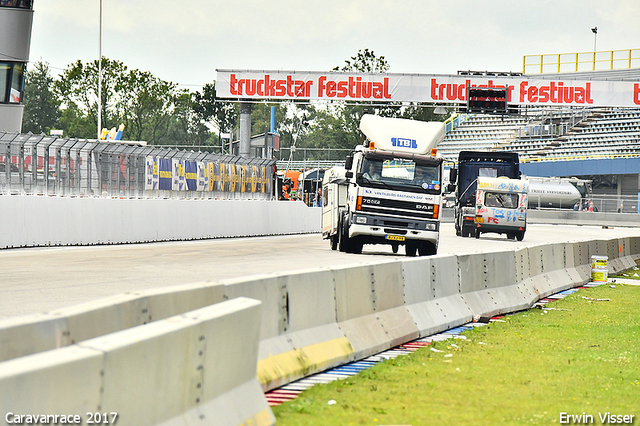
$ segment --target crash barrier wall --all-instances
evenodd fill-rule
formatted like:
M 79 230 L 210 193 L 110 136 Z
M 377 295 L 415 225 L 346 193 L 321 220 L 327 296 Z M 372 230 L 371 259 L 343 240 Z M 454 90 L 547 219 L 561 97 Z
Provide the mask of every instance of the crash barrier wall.
M 306 207 L 302 202 L 281 202 L 270 200 L 220 200 L 202 199 L 198 200 L 122 199 L 22 196 L 0 197 L 0 248 L 69 245 L 111 244 L 249 236 L 292 234 L 318 232 L 322 209 Z
M 147 146 L 145 142 L 119 141 L 101 141 L 40 135 L 0 132 L 0 195 L 17 194 L 70 196 L 86 197 L 175 198 L 271 199 L 273 191 L 273 168 L 276 159 L 267 159 L 216 154 L 192 149 L 172 149 L 155 146 Z
M 264 390 L 273 388 L 315 372 L 358 359 L 421 336 L 427 336 L 476 319 L 527 308 L 541 298 L 588 281 L 590 276 L 590 259 L 592 255 L 607 255 L 609 272 L 631 268 L 640 256 L 640 236 L 534 246 L 511 251 L 404 259 L 350 267 L 313 269 L 289 274 L 273 274 L 132 293 L 43 314 L 0 320 L 0 360 L 7 360 L 40 351 L 62 347 L 101 335 L 158 320 L 223 300 L 243 296 L 263 301 L 260 325 L 257 376 Z
M 256 379 L 256 365 L 259 337 L 260 301 L 246 298 L 237 298 L 149 324 L 94 338 L 68 347 L 36 354 L 0 363 L 0 425 L 33 423 L 44 424 L 77 423 L 56 421 L 15 421 L 15 415 L 78 415 L 82 424 L 97 423 L 142 426 L 150 425 L 179 426 L 210 424 L 224 426 L 251 425 L 272 425 L 276 422 Z

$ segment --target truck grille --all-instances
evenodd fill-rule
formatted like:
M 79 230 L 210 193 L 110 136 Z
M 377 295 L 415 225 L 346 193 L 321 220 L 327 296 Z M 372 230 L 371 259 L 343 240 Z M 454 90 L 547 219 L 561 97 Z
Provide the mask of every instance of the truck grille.
M 434 205 L 426 203 L 394 200 L 368 197 L 362 197 L 361 212 L 366 213 L 379 214 L 388 216 L 405 217 L 424 219 L 432 219 L 433 217 Z

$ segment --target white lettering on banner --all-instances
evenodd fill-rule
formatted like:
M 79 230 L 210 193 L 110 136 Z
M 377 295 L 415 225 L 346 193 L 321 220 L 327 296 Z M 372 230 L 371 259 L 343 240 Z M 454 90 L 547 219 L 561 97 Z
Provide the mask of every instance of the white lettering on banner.
M 523 76 L 505 77 L 480 77 L 415 74 L 357 74 L 334 72 L 323 72 L 228 70 L 217 70 L 216 87 L 218 97 L 236 99 L 297 99 L 320 100 L 372 100 L 418 102 L 466 103 L 466 87 L 499 88 L 507 89 L 507 103 L 514 105 L 544 105 L 609 106 L 633 107 L 640 105 L 640 84 L 629 81 L 590 81 L 586 80 L 529 78 Z

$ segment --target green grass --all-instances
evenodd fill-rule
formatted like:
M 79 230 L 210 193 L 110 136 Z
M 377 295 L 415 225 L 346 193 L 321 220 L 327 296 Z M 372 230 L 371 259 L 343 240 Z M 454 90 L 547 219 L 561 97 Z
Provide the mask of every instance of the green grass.
M 618 278 L 631 279 L 640 280 L 640 268 L 638 267 L 634 267 L 634 268 L 624 271 L 619 274 L 611 276 L 613 278 Z
M 560 424 L 560 412 L 578 415 L 585 413 L 593 416 L 595 424 L 601 424 L 597 413 L 635 414 L 634 424 L 640 424 L 640 286 L 604 285 L 599 287 L 580 291 L 560 301 L 548 304 L 549 310 L 534 309 L 505 317 L 503 322 L 495 322 L 465 333 L 467 340 L 450 340 L 433 344 L 441 353 L 432 352 L 429 346 L 410 355 L 387 361 L 351 378 L 312 388 L 293 401 L 274 408 L 278 426 L 327 425 L 429 425 Z M 610 299 L 610 301 L 589 301 L 582 296 L 594 299 Z M 327 403 L 331 400 L 337 401 L 333 406 Z

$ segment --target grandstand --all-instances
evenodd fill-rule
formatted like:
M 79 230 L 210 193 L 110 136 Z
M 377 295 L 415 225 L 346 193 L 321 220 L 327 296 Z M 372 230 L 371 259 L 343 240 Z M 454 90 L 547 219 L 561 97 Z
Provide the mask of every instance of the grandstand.
M 611 156 L 640 155 L 640 108 L 623 108 L 565 109 L 532 111 L 523 116 L 505 117 L 482 115 L 471 116 L 463 123 L 449 132 L 439 146 L 439 151 L 447 160 L 455 161 L 460 150 L 505 150 L 518 152 L 523 160 L 568 159 L 575 159 L 598 156 Z

